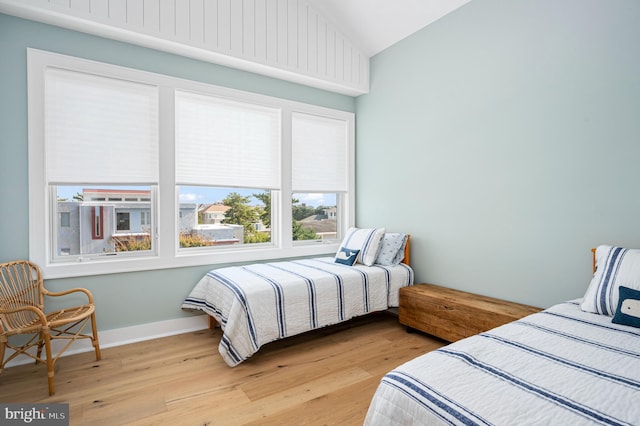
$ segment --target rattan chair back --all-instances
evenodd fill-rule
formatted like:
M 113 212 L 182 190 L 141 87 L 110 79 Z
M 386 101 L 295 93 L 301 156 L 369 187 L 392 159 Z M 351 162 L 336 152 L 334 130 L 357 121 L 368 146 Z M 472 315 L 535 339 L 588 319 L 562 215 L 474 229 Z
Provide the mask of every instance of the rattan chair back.
M 19 355 L 25 355 L 32 358 L 38 363 L 47 364 L 50 396 L 55 393 L 54 379 L 54 363 L 71 344 L 78 339 L 90 339 L 95 351 L 97 360 L 101 359 L 95 316 L 95 307 L 92 294 L 84 288 L 75 288 L 60 292 L 50 292 L 45 288 L 41 270 L 37 265 L 26 260 L 19 260 L 0 264 L 0 374 L 6 364 Z M 87 303 L 50 312 L 45 312 L 45 297 L 61 297 L 73 293 L 83 293 L 87 299 Z M 26 343 L 13 344 L 9 341 L 10 337 L 18 334 L 32 335 Z M 52 356 L 51 340 L 65 340 L 64 345 L 58 349 L 57 354 Z M 90 321 L 92 330 L 90 334 L 82 332 Z M 5 357 L 6 348 L 12 349 L 13 353 Z M 45 348 L 45 357 L 41 355 Z

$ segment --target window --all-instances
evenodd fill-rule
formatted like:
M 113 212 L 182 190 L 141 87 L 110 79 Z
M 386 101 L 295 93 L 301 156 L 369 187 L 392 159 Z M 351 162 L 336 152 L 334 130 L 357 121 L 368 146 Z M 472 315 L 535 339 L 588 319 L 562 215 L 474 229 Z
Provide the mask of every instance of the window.
M 233 100 L 211 95 L 177 91 L 175 95 L 176 121 L 176 181 L 181 199 L 187 201 L 187 194 L 200 194 L 200 211 L 194 224 L 180 219 L 179 248 L 213 247 L 244 244 L 272 243 L 271 232 L 263 225 L 271 223 L 270 200 L 273 192 L 280 189 L 281 115 L 280 108 Z M 184 216 L 188 203 L 180 203 L 179 208 Z
M 117 212 L 116 215 L 116 230 L 119 231 L 129 231 L 130 229 L 130 213 L 128 212 Z
M 65 223 L 61 220 L 52 243 L 54 260 L 61 262 L 60 256 L 67 257 L 71 256 L 84 262 L 94 257 L 121 255 L 146 254 L 151 250 L 151 235 L 150 230 L 151 202 L 137 202 L 111 201 L 112 198 L 121 198 L 116 194 L 143 194 L 148 198 L 151 191 L 150 187 L 137 187 L 117 185 L 110 185 L 106 187 L 94 186 L 90 188 L 68 185 L 55 185 L 55 206 L 61 218 L 68 217 Z M 140 223 L 132 229 L 128 218 L 129 212 L 139 212 Z M 142 218 L 147 218 L 145 224 Z
M 246 244 L 271 243 L 271 211 L 270 204 L 271 190 L 260 189 L 199 186 L 179 186 L 179 227 L 180 231 L 179 242 L 179 248 L 193 251 L 204 247 L 211 248 Z M 189 202 L 197 199 L 198 203 Z
M 338 239 L 337 210 L 337 201 L 340 197 L 335 193 L 294 193 L 292 204 L 293 234 L 293 240 L 299 242 L 314 240 L 330 241 Z
M 151 224 L 150 215 L 150 211 L 146 211 L 146 210 L 140 212 L 140 222 L 141 226 L 149 225 Z
M 70 213 L 68 212 L 60 212 L 60 226 L 61 228 L 66 227 L 70 227 Z
M 29 87 L 30 258 L 43 266 L 46 278 L 208 264 L 238 262 L 335 253 L 343 232 L 354 222 L 354 114 L 225 88 L 31 49 L 28 53 Z M 47 244 L 39 243 L 43 234 Z
M 314 239 L 335 241 L 338 237 L 338 208 L 344 203 L 349 192 L 349 120 L 305 113 L 295 112 L 292 116 L 292 166 L 293 170 L 292 185 L 294 191 L 292 207 L 294 240 L 307 240 Z
M 93 206 L 90 207 L 92 222 L 92 239 L 97 240 L 103 239 L 103 227 L 104 223 L 103 220 L 104 206 Z

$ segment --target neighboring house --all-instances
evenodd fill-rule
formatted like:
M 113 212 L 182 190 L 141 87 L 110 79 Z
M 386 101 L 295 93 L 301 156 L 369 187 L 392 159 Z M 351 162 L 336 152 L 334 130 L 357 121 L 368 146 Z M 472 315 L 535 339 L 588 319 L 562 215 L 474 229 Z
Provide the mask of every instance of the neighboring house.
M 300 222 L 303 228 L 312 229 L 316 232 L 316 235 L 322 239 L 326 239 L 337 238 L 337 234 L 336 207 L 332 207 L 324 209 L 324 214 L 313 215 L 303 219 Z
M 226 212 L 232 208 L 220 203 L 213 204 L 207 204 L 199 206 L 198 210 L 199 214 L 198 229 L 205 229 L 204 225 L 222 225 L 220 228 L 224 226 L 230 226 L 232 225 L 222 224 L 226 217 Z M 253 223 L 254 230 L 260 232 L 270 232 L 270 229 L 268 228 L 260 221 Z M 242 238 L 242 233 L 237 237 Z
M 150 191 L 140 190 L 83 189 L 81 200 L 75 201 L 58 201 L 58 227 L 56 248 L 58 256 L 107 253 L 117 251 L 118 244 L 126 240 L 141 240 L 149 237 L 152 223 L 150 204 Z M 192 203 L 181 203 L 179 209 L 179 226 L 181 234 L 197 235 L 214 244 L 243 243 L 243 226 L 221 224 L 216 215 L 209 224 L 198 224 L 197 205 Z M 217 205 L 216 213 L 227 211 L 230 207 Z M 220 213 L 224 219 L 224 212 Z
M 221 204 L 211 204 L 209 205 L 204 205 L 200 211 L 201 215 L 201 224 L 221 224 L 225 218 L 225 214 L 231 207 Z
M 337 216 L 337 208 L 335 207 L 324 208 L 324 212 L 328 219 L 335 220 L 336 220 Z

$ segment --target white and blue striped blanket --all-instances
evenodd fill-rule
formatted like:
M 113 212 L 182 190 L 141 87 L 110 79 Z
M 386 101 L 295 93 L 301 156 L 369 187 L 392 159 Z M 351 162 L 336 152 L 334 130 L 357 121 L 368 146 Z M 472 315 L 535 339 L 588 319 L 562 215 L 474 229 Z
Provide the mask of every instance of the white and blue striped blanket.
M 398 306 L 399 288 L 413 284 L 413 270 L 403 263 L 397 266 L 365 266 L 361 264 L 350 266 L 335 263 L 333 257 L 325 257 L 290 261 L 266 263 L 216 269 L 209 272 L 200 280 L 183 303 L 182 308 L 201 310 L 214 317 L 221 326 L 223 333 L 218 350 L 228 365 L 235 366 L 250 357 L 264 344 L 286 337 L 348 320 L 357 316 Z
M 640 425 L 640 329 L 612 323 L 611 317 L 583 312 L 576 300 L 558 305 L 520 320 L 454 343 L 405 363 L 384 376 L 373 398 L 365 421 L 367 425 Z

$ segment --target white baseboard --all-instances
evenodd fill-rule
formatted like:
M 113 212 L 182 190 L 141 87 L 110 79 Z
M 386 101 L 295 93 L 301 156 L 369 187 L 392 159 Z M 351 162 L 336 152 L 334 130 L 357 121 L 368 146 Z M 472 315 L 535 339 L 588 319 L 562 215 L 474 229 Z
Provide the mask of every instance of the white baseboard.
M 101 349 L 139 342 L 184 333 L 200 330 L 208 328 L 208 315 L 197 315 L 194 316 L 116 329 L 109 330 L 98 332 L 98 336 Z M 82 339 L 74 343 L 62 356 L 66 356 L 80 353 L 94 351 L 89 339 Z M 19 355 L 8 363 L 5 368 L 34 362 L 33 359 L 25 355 Z M 54 355 L 66 342 L 62 341 L 52 341 L 52 351 Z M 5 355 L 5 359 L 13 352 L 8 349 Z M 35 350 L 31 353 L 35 354 Z

